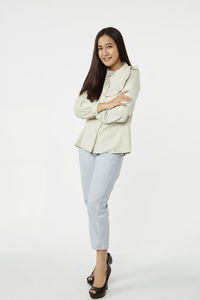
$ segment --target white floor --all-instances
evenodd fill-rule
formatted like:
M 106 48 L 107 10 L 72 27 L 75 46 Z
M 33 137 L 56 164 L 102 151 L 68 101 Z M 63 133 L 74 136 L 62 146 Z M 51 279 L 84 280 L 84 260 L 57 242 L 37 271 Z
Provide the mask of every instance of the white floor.
M 86 278 L 93 269 L 95 256 L 87 255 L 60 255 L 33 253 L 28 253 L 24 254 L 1 254 L 0 259 L 0 299 L 5 300 L 52 300 L 91 299 L 88 293 L 90 286 L 86 283 Z M 193 257 L 189 258 L 167 257 L 124 256 L 116 253 L 111 253 L 113 257 L 112 271 L 109 279 L 107 292 L 104 298 L 138 300 L 179 300 L 200 300 L 200 262 Z

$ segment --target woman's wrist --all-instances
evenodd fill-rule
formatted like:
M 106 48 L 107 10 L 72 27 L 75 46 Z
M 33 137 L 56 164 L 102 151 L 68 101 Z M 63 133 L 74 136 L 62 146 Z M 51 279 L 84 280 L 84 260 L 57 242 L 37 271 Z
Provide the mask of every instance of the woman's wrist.
M 106 103 L 99 103 L 97 108 L 97 112 L 100 112 L 104 110 L 110 109 L 109 106 L 108 102 L 104 102 Z

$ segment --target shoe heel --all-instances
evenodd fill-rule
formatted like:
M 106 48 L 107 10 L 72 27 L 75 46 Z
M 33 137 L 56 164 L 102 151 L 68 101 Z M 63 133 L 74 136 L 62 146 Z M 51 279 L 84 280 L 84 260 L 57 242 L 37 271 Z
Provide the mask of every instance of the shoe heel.
M 113 261 L 112 256 L 110 256 L 108 262 L 110 263 L 108 264 L 112 264 Z
M 109 256 L 108 263 L 111 264 L 112 264 L 113 260 L 111 254 L 109 252 Z

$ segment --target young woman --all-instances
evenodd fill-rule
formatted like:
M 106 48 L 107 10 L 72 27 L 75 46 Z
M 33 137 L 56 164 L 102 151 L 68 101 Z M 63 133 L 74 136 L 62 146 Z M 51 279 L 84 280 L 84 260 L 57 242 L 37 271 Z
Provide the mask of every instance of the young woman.
M 137 66 L 132 66 L 129 60 L 122 35 L 118 30 L 112 27 L 108 27 L 101 30 L 96 36 L 95 41 L 91 66 L 78 97 L 75 101 L 74 108 L 75 115 L 79 118 L 85 119 L 85 125 L 74 145 L 79 148 L 79 157 L 81 180 L 85 205 L 86 205 L 89 219 L 89 230 L 92 248 L 96 250 L 96 265 L 91 275 L 87 278 L 87 282 L 92 285 L 89 291 L 91 298 L 98 298 L 104 296 L 108 287 L 108 281 L 111 271 L 112 255 L 107 251 L 109 246 L 109 218 L 108 201 L 114 185 L 119 176 L 124 156 L 131 152 L 131 123 L 134 106 L 140 90 L 140 80 L 139 70 Z

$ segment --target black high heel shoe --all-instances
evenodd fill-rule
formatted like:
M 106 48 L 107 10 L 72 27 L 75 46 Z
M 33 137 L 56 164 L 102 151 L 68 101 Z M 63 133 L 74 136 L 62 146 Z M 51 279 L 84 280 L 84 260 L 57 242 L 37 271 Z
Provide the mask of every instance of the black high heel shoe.
M 93 270 L 90 276 L 87 277 L 87 283 L 91 285 L 93 284 L 94 280 L 94 270 Z M 108 252 L 107 251 L 108 258 L 107 256 L 107 261 L 106 262 L 110 264 L 112 264 L 113 259 L 112 258 L 111 254 Z M 92 279 L 89 278 L 92 277 Z
M 91 298 L 95 299 L 100 298 L 104 296 L 105 296 L 106 292 L 106 291 L 108 288 L 108 280 L 111 272 L 111 268 L 108 262 L 107 262 L 106 279 L 106 280 L 103 286 L 101 287 L 96 287 L 92 285 L 92 287 L 90 288 L 89 293 L 91 297 Z M 91 290 L 95 290 L 95 293 L 91 292 L 90 292 Z

